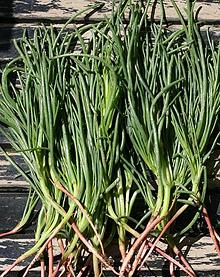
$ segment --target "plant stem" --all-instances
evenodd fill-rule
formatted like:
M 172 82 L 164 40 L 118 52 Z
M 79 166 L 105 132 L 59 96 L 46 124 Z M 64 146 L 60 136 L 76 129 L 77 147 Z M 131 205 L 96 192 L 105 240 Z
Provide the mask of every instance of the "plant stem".
M 83 206 L 78 199 L 62 186 L 59 182 L 55 181 L 54 180 L 54 185 L 63 192 L 78 206 L 80 210 L 85 216 L 92 228 L 96 236 L 99 243 L 102 251 L 103 256 L 104 254 L 104 249 L 100 236 L 97 231 L 95 226 L 90 218 L 89 214 L 87 212 L 84 208 Z
M 129 251 L 126 256 L 122 264 L 120 272 L 120 276 L 124 276 L 125 271 L 130 261 L 133 256 L 135 251 L 142 242 L 144 241 L 151 230 L 160 223 L 163 218 L 162 218 L 158 216 L 156 218 L 149 222 L 142 234 L 137 239 L 134 243 Z
M 138 254 L 137 254 L 133 263 L 130 271 L 128 275 L 129 277 L 133 276 L 134 273 L 137 267 L 141 261 L 141 259 L 143 255 L 144 250 L 148 247 L 146 247 L 147 244 L 146 239 L 141 246 L 138 252 Z
M 208 215 L 208 213 L 205 207 L 203 207 L 202 212 L 204 216 L 206 223 L 207 224 L 210 235 L 213 242 L 216 250 L 218 254 L 218 255 L 220 259 L 220 248 L 219 243 L 215 235 L 215 231 L 214 228 L 211 223 L 210 219 Z
M 187 269 L 190 273 L 191 271 L 192 276 L 196 277 L 196 274 L 193 269 L 184 256 L 182 252 L 171 239 L 168 239 L 168 242 L 171 248 L 173 253 L 175 253 L 175 254 L 180 260 Z
M 170 205 L 170 194 L 171 190 L 170 186 L 166 185 L 164 187 L 164 193 L 163 202 L 162 209 L 160 213 L 160 216 L 163 217 L 167 215 L 169 211 Z
M 41 277 L 45 277 L 45 263 L 43 257 L 42 257 L 40 261 Z
M 119 250 L 121 255 L 122 261 L 125 259 L 126 254 L 126 250 L 125 237 L 125 231 L 123 227 L 119 226 L 119 233 L 118 231 L 119 237 Z
M 114 273 L 117 275 L 118 275 L 118 271 L 117 273 L 114 268 L 105 260 L 105 258 L 100 255 L 92 245 L 90 245 L 90 244 L 82 234 L 74 222 L 73 224 L 72 222 L 71 226 L 75 232 L 76 234 L 84 244 L 87 248 L 88 250 L 92 252 L 94 256 L 96 256 L 100 261 L 101 262 Z
M 174 263 L 171 261 L 169 261 L 169 267 L 170 275 L 171 277 L 175 277 L 174 268 Z
M 93 267 L 94 277 L 99 277 L 100 275 L 99 261 L 95 255 L 93 255 Z
M 52 240 L 48 242 L 48 250 L 49 266 L 49 277 L 53 277 L 53 269 L 54 271 L 53 266 L 53 258 L 54 256 L 53 251 L 53 247 Z
M 166 224 L 163 228 L 159 235 L 154 242 L 147 255 L 146 258 L 148 258 L 154 249 L 154 248 L 159 241 L 161 239 L 164 234 L 175 221 L 186 209 L 188 207 L 187 203 L 186 205 L 182 206 L 175 214 Z
M 177 266 L 185 272 L 191 277 L 195 277 L 196 275 L 193 274 L 181 264 L 173 258 L 167 254 L 162 250 L 158 247 L 155 247 L 155 249 L 158 253 L 164 257 L 169 261 L 173 262 L 175 266 L 176 265 Z M 149 241 L 148 243 L 151 248 L 152 244 L 151 241 L 150 243 Z
M 3 233 L 0 234 L 0 238 L 4 238 L 3 237 L 16 234 L 19 230 L 13 230 Z

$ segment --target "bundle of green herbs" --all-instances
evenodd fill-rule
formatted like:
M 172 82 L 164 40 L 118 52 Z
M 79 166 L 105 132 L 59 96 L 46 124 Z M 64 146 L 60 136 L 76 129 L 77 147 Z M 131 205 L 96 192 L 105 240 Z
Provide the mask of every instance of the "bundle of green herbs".
M 201 33 L 200 26 L 194 17 L 194 2 L 187 0 L 187 23 L 175 2 L 171 1 L 181 22 L 180 28 L 173 32 L 166 27 L 163 0 L 159 1 L 162 14 L 159 24 L 149 20 L 152 1 L 121 1 L 110 17 L 95 23 L 75 27 L 71 32 L 67 29 L 77 16 L 81 16 L 91 10 L 99 8 L 99 4 L 79 12 L 58 32 L 53 26 L 37 28 L 30 39 L 25 32 L 21 40 L 14 42 L 19 56 L 8 64 L 2 72 L 0 105 L 0 122 L 9 128 L 4 134 L 11 143 L 13 150 L 21 154 L 28 167 L 28 173 L 18 166 L 2 148 L 6 156 L 30 184 L 30 192 L 22 220 L 12 231 L 1 235 L 1 237 L 18 232 L 26 225 L 37 203 L 41 203 L 35 234 L 36 243 L 31 249 L 16 260 L 1 276 L 5 276 L 18 264 L 30 256 L 35 256 L 23 273 L 25 277 L 36 261 L 40 261 L 42 277 L 48 270 L 49 276 L 102 276 L 103 266 L 120 276 L 132 276 L 142 269 L 153 250 L 170 262 L 170 274 L 174 277 L 174 268 L 178 267 L 190 276 L 197 276 L 180 250 L 181 241 L 202 213 L 205 219 L 216 249 L 220 257 L 218 236 L 211 223 L 204 205 L 207 186 L 206 163 L 218 139 L 217 125 L 220 102 L 220 45 L 215 45 L 207 32 L 205 43 Z M 109 261 L 109 251 L 116 237 L 121 261 L 120 268 L 116 267 Z M 194 217 L 179 229 L 175 226 L 179 216 L 183 216 L 193 206 Z M 133 216 L 140 200 L 145 211 L 139 216 Z M 54 256 L 55 243 L 58 247 L 61 257 L 55 267 Z M 160 240 L 168 246 L 167 254 L 157 244 Z
M 187 1 L 187 24 L 176 3 L 172 0 L 172 4 L 176 11 L 183 27 L 169 34 L 163 26 L 164 17 L 158 25 L 148 21 L 146 17 L 148 7 L 139 3 L 132 6 L 131 19 L 119 43 L 116 42 L 115 47 L 124 51 L 121 62 L 124 67 L 125 77 L 128 91 L 127 110 L 128 117 L 127 126 L 132 144 L 140 160 L 141 168 L 135 167 L 139 177 L 138 185 L 149 208 L 151 216 L 143 232 L 138 237 L 128 252 L 120 270 L 122 277 L 128 271 L 128 276 L 132 276 L 139 264 L 143 267 L 144 262 L 155 248 L 157 243 L 161 239 L 166 242 L 173 256 L 178 257 L 184 266 L 184 269 L 189 276 L 195 276 L 194 272 L 183 256 L 178 245 L 183 236 L 192 226 L 196 221 L 201 213 L 203 214 L 217 251 L 220 257 L 219 244 L 215 231 L 211 226 L 204 204 L 207 183 L 206 162 L 218 138 L 218 134 L 215 129 L 218 118 L 220 101 L 219 94 L 220 74 L 219 70 L 220 46 L 215 46 L 207 32 L 207 44 L 203 40 L 199 26 L 194 17 L 194 6 L 195 2 Z M 186 222 L 186 226 L 182 224 L 180 232 L 176 232 L 173 226 L 178 217 L 191 206 L 195 207 L 195 214 L 191 222 Z M 136 257 L 130 269 L 127 267 L 136 250 Z M 145 174 L 148 168 L 152 174 L 153 181 Z M 154 242 L 152 246 L 147 238 L 152 236 Z M 171 276 L 173 273 L 173 262 L 170 258 L 171 269 Z M 164 9 L 162 0 L 161 3 L 162 11 Z M 130 168 L 135 166 L 130 164 Z

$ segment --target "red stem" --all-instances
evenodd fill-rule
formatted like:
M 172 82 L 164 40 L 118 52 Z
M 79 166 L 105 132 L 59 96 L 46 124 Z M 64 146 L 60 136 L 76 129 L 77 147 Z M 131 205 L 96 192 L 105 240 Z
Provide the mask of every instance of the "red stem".
M 206 223 L 207 224 L 210 235 L 213 242 L 216 250 L 218 254 L 218 255 L 220 259 L 220 248 L 219 243 L 216 237 L 215 232 L 216 232 L 213 226 L 212 225 L 212 224 L 208 215 L 208 213 L 205 207 L 203 207 L 202 212 L 204 216 Z
M 18 260 L 17 258 L 16 261 L 5 270 L 0 276 L 0 277 L 4 277 L 6 275 L 17 265 L 22 262 L 22 260 L 19 256 Z
M 120 243 L 119 246 L 119 251 L 121 255 L 122 261 L 125 259 L 126 255 L 126 248 L 124 243 Z
M 87 212 L 84 208 L 83 206 L 77 198 L 67 190 L 58 182 L 53 182 L 54 185 L 64 193 L 75 203 L 86 218 L 87 220 L 94 232 L 100 245 L 101 251 L 102 251 L 102 255 L 105 255 L 104 250 L 104 249 L 100 236 L 97 231 L 95 226 L 94 225 Z
M 57 238 L 57 243 L 60 249 L 61 254 L 63 255 L 65 250 L 64 246 L 63 241 L 61 238 Z M 61 260 L 57 265 L 57 266 L 53 274 L 53 277 L 57 276 L 58 273 L 62 265 Z M 67 271 L 66 266 L 66 262 L 64 262 L 63 265 L 65 269 L 66 273 Z
M 23 273 L 23 277 L 27 276 L 28 273 L 31 268 L 34 264 L 39 258 L 43 252 L 47 247 L 50 240 L 51 242 L 52 238 L 49 238 L 44 244 L 35 256 L 27 268 L 24 274 Z
M 162 230 L 159 235 L 154 242 L 147 255 L 146 258 L 147 259 L 153 251 L 156 245 L 162 237 L 163 235 L 169 228 L 173 223 L 185 210 L 188 206 L 189 205 L 185 205 L 181 207 L 175 214 L 166 224 Z
M 169 265 L 170 277 L 175 277 L 174 268 L 175 270 L 174 263 L 171 261 L 169 261 Z M 172 258 L 175 258 L 174 252 L 172 248 L 168 247 L 169 253 Z
M 123 262 L 121 268 L 120 272 L 120 276 L 124 276 L 124 274 L 129 263 L 134 254 L 135 251 L 142 242 L 146 238 L 149 233 L 154 227 L 158 225 L 158 223 L 164 218 L 162 218 L 158 216 L 153 221 L 149 222 L 142 234 L 136 240 L 130 249 Z
M 73 259 L 73 255 L 72 254 L 68 262 L 67 267 L 69 272 L 68 272 L 70 277 L 72 276 L 76 276 L 75 275 L 73 268 L 71 264 Z
M 181 250 L 180 250 L 174 243 L 172 249 L 174 253 L 178 256 L 180 260 L 187 269 L 191 272 L 192 276 L 196 277 L 196 274 L 193 269 L 184 256 Z
M 162 237 L 163 235 L 169 228 L 178 217 L 185 211 L 188 206 L 187 204 L 183 206 L 182 206 L 175 214 L 167 223 L 164 227 L 160 234 L 159 235 L 154 242 L 147 255 L 145 259 L 147 259 L 150 255 L 154 249 L 156 245 Z M 174 245 L 173 248 L 173 250 L 175 253 L 180 259 L 187 269 L 195 276 L 196 276 L 195 272 L 194 271 L 183 255 L 181 251 L 178 249 L 176 245 Z
M 165 258 L 169 261 L 171 262 L 178 267 L 188 274 L 191 277 L 195 277 L 195 275 L 194 275 L 187 269 L 181 264 L 169 255 L 163 251 L 163 250 L 156 246 L 155 249 L 155 251 Z M 148 244 L 150 247 L 154 244 L 148 241 Z M 144 261 L 142 262 L 145 262 L 145 258 Z
M 13 230 L 3 233 L 0 234 L 0 238 L 4 238 L 3 237 L 16 234 L 19 230 Z
M 174 253 L 178 256 L 186 268 L 184 268 L 182 264 L 181 264 L 172 257 L 159 248 L 159 247 L 153 245 L 155 244 L 149 241 L 148 242 L 148 246 L 152 248 L 152 246 L 154 246 L 154 250 L 163 256 L 171 263 L 171 262 L 184 271 L 189 274 L 190 277 L 196 277 L 196 275 L 192 268 L 187 261 L 180 250 L 178 249 L 176 245 L 175 246 L 174 244 L 172 249 Z M 140 268 L 139 266 L 139 270 L 142 268 L 148 257 L 148 255 L 146 255 L 142 262 Z M 160 252 L 161 251 L 163 252 Z
M 115 271 L 115 269 L 106 261 L 104 257 L 99 254 L 94 248 L 86 239 L 80 231 L 75 223 L 72 223 L 71 226 L 72 228 L 75 232 L 81 241 L 82 241 L 89 251 L 93 253 L 96 258 L 114 273 L 117 275 L 119 275 L 117 271 Z
M 62 264 L 60 260 L 56 267 L 53 273 L 53 277 L 56 277 L 59 272 L 60 269 L 62 265 Z
M 48 250 L 49 266 L 49 277 L 53 277 L 53 269 L 54 271 L 53 267 L 53 263 L 54 259 L 53 254 L 53 247 L 52 240 L 48 242 Z
M 171 277 L 175 277 L 174 270 L 174 265 L 172 261 L 169 262 L 169 267 L 170 275 Z
M 146 243 L 146 240 L 145 240 L 139 249 L 138 253 L 132 265 L 132 267 L 128 275 L 129 277 L 133 276 L 134 273 L 137 267 L 141 261 L 141 258 L 143 255 L 144 250 L 147 248 L 146 245 L 147 241 Z
M 156 252 L 162 256 L 170 262 L 171 262 L 178 267 L 188 274 L 188 276 L 193 277 L 195 277 L 195 275 L 194 275 L 187 269 L 181 264 L 172 257 L 163 251 L 163 250 L 156 246 L 154 249 L 155 253 Z M 146 262 L 146 258 L 145 256 L 139 268 L 140 271 L 142 267 L 143 267 L 145 262 Z M 148 241 L 146 242 L 149 244 L 145 247 L 150 247 L 154 244 L 152 242 Z
M 41 259 L 40 263 L 41 273 L 41 277 L 45 277 L 45 264 L 44 259 Z
M 58 240 L 57 238 L 57 242 L 60 249 L 62 255 L 63 255 L 65 250 L 64 245 L 62 239 L 59 238 Z
M 72 253 L 69 257 L 69 260 L 66 261 L 63 266 L 66 268 L 67 273 L 67 277 L 71 277 L 76 275 L 75 274 L 73 268 L 71 264 L 73 259 L 73 255 Z
M 218 241 L 219 243 L 220 241 L 220 237 L 214 228 L 214 233 L 216 238 Z

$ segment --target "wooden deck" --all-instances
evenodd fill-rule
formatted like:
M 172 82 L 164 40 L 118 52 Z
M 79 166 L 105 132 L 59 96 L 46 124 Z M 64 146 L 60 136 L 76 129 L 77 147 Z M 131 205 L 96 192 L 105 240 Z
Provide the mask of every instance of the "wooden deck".
M 11 41 L 12 38 L 19 38 L 22 34 L 23 28 L 28 28 L 30 34 L 34 27 L 42 23 L 49 24 L 49 23 L 58 24 L 63 23 L 76 12 L 86 7 L 91 6 L 96 3 L 105 3 L 104 7 L 93 14 L 88 15 L 85 14 L 76 20 L 78 22 L 82 22 L 95 21 L 99 20 L 111 12 L 112 2 L 111 0 L 102 0 L 98 1 L 86 0 L 76 0 L 72 1 L 68 0 L 11 0 L 6 1 L 0 0 L 0 61 L 16 56 L 15 50 Z M 212 32 L 214 37 L 218 39 L 220 35 L 220 5 L 219 0 L 198 0 L 196 6 L 199 11 L 198 18 L 205 24 L 206 28 L 209 27 Z M 178 24 L 178 19 L 174 10 L 171 5 L 169 0 L 165 0 L 166 12 L 168 21 L 172 24 Z M 186 0 L 178 0 L 176 2 L 183 12 Z M 155 19 L 159 19 L 160 15 L 160 9 L 157 4 L 155 11 Z
M 4 67 L 5 63 L 17 55 L 13 45 L 12 40 L 21 37 L 24 29 L 28 29 L 30 36 L 34 28 L 43 23 L 48 24 L 52 23 L 60 26 L 76 12 L 84 8 L 92 5 L 96 3 L 105 3 L 104 7 L 100 10 L 93 14 L 85 14 L 76 20 L 76 23 L 89 22 L 98 21 L 111 12 L 112 4 L 112 0 L 100 0 L 98 1 L 86 0 L 0 0 L 0 68 Z M 18 174 L 6 159 L 2 153 L 0 153 L 0 232 L 6 231 L 11 229 L 21 217 L 25 202 L 27 189 L 27 184 Z M 204 23 L 204 30 L 210 28 L 212 35 L 216 40 L 220 40 L 220 0 L 198 0 L 196 6 L 199 11 L 198 16 L 199 20 Z M 14 240 L 7 245 L 7 241 L 0 242 L 0 272 L 4 265 L 13 260 L 18 255 L 19 251 L 26 249 L 27 240 L 33 232 L 33 226 L 30 226 L 25 233 L 20 234 L 16 237 L 18 244 Z M 202 250 L 206 258 L 203 263 L 203 267 L 207 271 L 213 271 L 213 274 L 220 272 L 220 264 L 212 254 L 213 250 L 209 247 Z M 169 0 L 165 1 L 167 17 L 170 24 L 178 27 L 179 21 L 171 5 Z M 0 145 L 11 152 L 10 146 L 4 138 L 0 135 Z M 20 156 L 12 152 L 11 155 L 18 163 L 25 166 Z M 186 1 L 182 0 L 176 0 L 178 6 L 183 10 Z M 155 20 L 159 19 L 160 15 L 159 6 L 155 11 Z M 6 257 L 7 263 L 2 257 L 6 255 L 5 248 L 7 252 L 12 254 Z M 220 181 L 215 179 L 214 186 L 220 186 Z M 199 257 L 194 256 L 194 264 L 196 265 Z M 197 243 L 197 249 L 202 247 L 202 242 Z M 11 249 L 17 249 L 14 254 L 10 253 Z M 207 238 L 204 238 L 204 245 L 206 245 Z M 213 262 L 208 262 L 210 256 Z M 211 254 L 204 253 L 211 250 Z M 200 262 L 198 268 L 202 266 Z

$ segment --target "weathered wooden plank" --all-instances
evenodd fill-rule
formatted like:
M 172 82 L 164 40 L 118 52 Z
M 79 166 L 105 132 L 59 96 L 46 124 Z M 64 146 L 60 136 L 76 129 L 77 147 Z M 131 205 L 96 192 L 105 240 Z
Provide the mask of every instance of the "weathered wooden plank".
M 193 268 L 198 274 L 198 276 L 207 276 L 205 277 L 213 276 L 217 276 L 216 273 L 220 272 L 220 266 L 219 259 L 217 255 L 213 249 L 213 243 L 209 237 L 200 237 L 195 238 L 188 238 L 189 245 L 192 244 L 192 247 L 190 248 L 187 257 Z M 32 239 L 6 239 L 1 241 L 0 248 L 0 271 L 4 270 L 7 266 L 11 264 L 17 257 L 32 247 L 35 241 Z M 159 257 L 153 253 L 148 259 L 147 264 L 150 269 L 158 276 L 168 276 L 167 267 L 163 258 Z M 141 276 L 152 276 L 152 272 L 144 268 Z M 30 259 L 15 268 L 14 270 L 20 270 L 30 262 Z M 111 244 L 113 257 L 116 257 L 117 253 L 117 249 L 114 244 Z M 59 254 L 59 250 L 56 248 L 56 244 L 54 240 L 55 254 Z M 105 272 L 105 276 L 114 276 L 109 272 Z M 164 246 L 160 243 L 160 247 L 164 248 Z M 35 272 L 40 269 L 35 268 Z M 188 251 L 186 248 L 182 251 Z
M 7 192 L 4 193 L 0 192 L 0 233 L 3 233 L 12 230 L 19 222 L 22 217 L 26 202 L 27 198 L 27 193 Z M 21 234 L 16 236 L 21 237 L 21 238 L 25 236 L 25 233 L 27 236 L 31 233 L 33 237 L 33 231 L 35 223 L 33 220 L 33 224 L 31 224 L 25 228 L 25 230 L 20 233 Z M 37 207 L 35 211 L 36 213 L 37 211 Z
M 0 153 L 0 190 L 3 188 L 10 188 L 19 187 L 20 189 L 25 188 L 27 188 L 27 184 L 22 177 L 18 173 L 15 169 L 13 165 L 7 160 L 3 153 Z M 23 160 L 19 154 L 11 153 L 10 155 L 17 164 L 23 168 L 25 168 L 25 165 Z
M 34 28 L 41 22 L 47 23 L 50 22 L 54 24 L 60 22 L 64 22 L 72 16 L 75 12 L 92 5 L 98 1 L 91 0 L 77 0 L 73 2 L 68 0 L 59 0 L 55 1 L 51 0 L 26 0 L 4 1 L 0 0 L 0 21 L 6 22 L 0 25 L 0 61 L 13 57 L 17 54 L 12 42 L 12 39 L 20 38 L 25 27 L 31 37 Z M 199 19 L 206 22 L 206 29 L 211 26 L 213 37 L 217 40 L 219 40 L 220 34 L 220 0 L 213 1 L 202 0 L 197 1 L 196 8 L 201 7 L 199 14 Z M 101 2 L 105 4 L 103 8 L 90 16 L 88 16 L 88 12 L 82 15 L 77 19 L 80 21 L 85 19 L 88 20 L 99 20 L 105 16 L 103 15 L 109 15 L 112 8 L 112 0 L 104 1 L 102 0 Z M 164 3 L 165 3 L 167 18 L 169 22 L 176 22 L 178 21 L 176 13 L 169 0 L 165 0 Z M 181 0 L 177 0 L 178 7 L 183 11 L 186 6 L 186 1 Z M 154 19 L 160 19 L 160 9 L 158 4 L 154 11 Z M 17 25 L 16 21 L 21 23 Z
M 14 57 L 16 57 L 17 53 L 13 43 L 13 39 L 17 39 L 21 38 L 24 30 L 25 29 L 30 37 L 32 36 L 34 29 L 40 26 L 39 24 L 17 24 L 13 25 L 9 24 L 3 24 L 5 25 L 0 25 L 0 37 L 0 68 L 3 68 L 7 62 L 8 61 L 9 61 Z M 211 37 L 216 40 L 214 41 L 219 41 L 220 39 L 220 24 L 218 25 L 207 25 L 203 26 L 204 36 L 206 32 L 208 28 L 209 28 L 211 35 Z M 176 29 L 180 27 L 178 26 L 180 25 L 172 24 L 168 27 L 171 28 Z M 56 24 L 55 27 L 59 28 L 62 26 Z M 70 25 L 69 31 L 71 31 L 71 27 Z
M 7 266 L 11 265 L 18 257 L 31 248 L 34 244 L 34 239 L 4 239 L 0 241 L 0 271 L 2 271 L 7 268 Z M 29 259 L 23 262 L 12 271 L 18 271 L 27 266 L 31 260 L 29 257 Z
M 11 41 L 12 39 L 21 37 L 24 28 L 27 28 L 31 36 L 33 30 L 36 26 L 36 22 L 52 22 L 50 23 L 64 22 L 76 12 L 88 6 L 90 6 L 97 2 L 93 0 L 77 0 L 73 2 L 68 0 L 59 0 L 55 1 L 51 0 L 19 0 L 11 1 L 13 0 L 6 1 L 0 0 L 0 21 L 4 20 L 8 23 L 2 23 L 0 26 L 0 60 L 7 59 L 16 55 L 16 52 Z M 207 1 L 197 1 L 196 8 L 201 7 L 199 14 L 199 19 L 206 22 L 208 25 L 213 24 L 212 29 L 216 38 L 219 39 L 220 29 L 220 1 Z M 103 18 L 104 15 L 109 15 L 112 7 L 112 0 L 105 1 L 101 1 L 105 6 L 99 11 L 88 17 L 88 12 L 80 16 L 78 20 L 82 20 L 84 18 L 93 20 Z M 177 21 L 177 15 L 170 2 L 167 0 L 163 3 L 165 3 L 167 17 L 170 22 Z M 182 11 L 186 5 L 186 1 L 178 0 L 176 2 Z M 155 18 L 159 20 L 160 14 L 160 9 L 158 4 L 155 10 Z M 23 24 L 15 24 L 16 20 Z M 24 22 L 32 22 L 31 25 L 27 23 L 25 25 Z
M 17 50 L 15 49 L 13 40 L 18 40 L 22 37 L 24 30 L 30 39 L 33 35 L 34 30 L 37 28 L 42 27 L 42 23 L 20 23 L 13 25 L 15 24 L 7 23 L 9 24 L 3 23 L 5 24 L 0 24 L 0 68 L 4 68 L 5 64 L 12 59 L 12 58 L 17 56 Z M 69 24 L 67 29 L 66 30 L 70 32 L 80 24 Z M 55 29 L 60 30 L 63 26 L 63 24 L 53 24 Z
M 111 10 L 112 6 L 112 0 L 99 0 L 101 1 L 93 0 L 77 0 L 73 1 L 67 0 L 59 0 L 55 1 L 51 0 L 16 0 L 14 1 L 10 0 L 6 1 L 0 0 L 0 17 L 3 19 L 13 18 L 16 19 L 20 19 L 22 18 L 26 20 L 28 19 L 37 20 L 42 19 L 49 20 L 50 18 L 54 20 L 64 19 L 70 17 L 73 13 L 82 9 L 86 7 L 91 6 L 96 3 L 104 3 L 105 5 L 100 11 L 90 17 L 93 19 L 103 17 L 103 15 L 109 14 Z M 196 4 L 196 9 L 201 7 L 201 10 L 199 16 L 200 19 L 206 21 L 219 21 L 220 13 L 220 5 L 218 0 L 198 0 Z M 176 13 L 173 8 L 171 4 L 170 0 L 164 0 L 165 5 L 168 18 L 177 18 Z M 183 8 L 187 5 L 185 0 L 175 0 L 178 6 L 183 12 Z M 156 8 L 156 16 L 160 16 L 159 8 Z M 116 4 L 120 1 L 116 1 L 115 0 Z M 157 1 L 151 1 L 155 3 Z M 158 3 L 157 7 L 160 5 Z
M 28 35 L 32 36 L 33 32 L 33 29 L 37 27 L 33 23 L 32 25 L 28 24 L 15 24 L 17 25 L 9 24 L 1 24 L 0 29 L 0 64 L 5 60 L 9 60 L 17 55 L 16 50 L 13 43 L 13 39 L 17 39 L 21 38 L 25 28 L 27 31 Z

